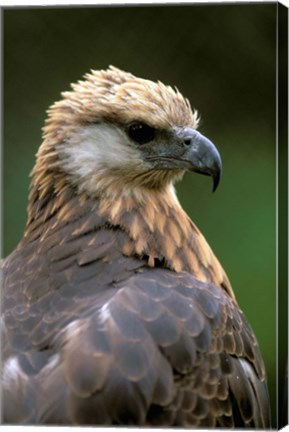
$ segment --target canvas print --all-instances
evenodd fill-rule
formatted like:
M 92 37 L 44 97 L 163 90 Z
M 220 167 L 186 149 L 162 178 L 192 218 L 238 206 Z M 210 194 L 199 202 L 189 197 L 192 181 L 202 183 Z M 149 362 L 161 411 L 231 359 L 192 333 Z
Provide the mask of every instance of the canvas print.
M 6 8 L 3 12 L 3 113 L 3 238 L 1 322 L 2 384 L 2 423 L 19 425 L 138 426 L 150 427 L 264 429 L 275 428 L 286 422 L 286 344 L 280 349 L 277 363 L 277 293 L 276 202 L 278 190 L 278 154 L 276 150 L 276 54 L 277 4 L 234 4 L 27 8 Z

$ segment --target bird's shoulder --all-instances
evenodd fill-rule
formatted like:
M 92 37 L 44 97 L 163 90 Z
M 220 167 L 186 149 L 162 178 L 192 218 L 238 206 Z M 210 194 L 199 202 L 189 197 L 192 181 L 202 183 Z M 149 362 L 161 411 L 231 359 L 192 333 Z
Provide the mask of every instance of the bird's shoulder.
M 266 405 L 264 385 L 264 369 L 255 338 L 247 322 L 235 301 L 214 285 L 200 282 L 187 273 L 177 273 L 161 268 L 133 267 L 131 257 L 122 257 L 121 268 L 126 267 L 127 276 L 101 285 L 106 289 L 98 289 L 98 275 L 107 274 L 104 262 L 98 269 L 97 259 L 93 261 L 96 272 L 75 283 L 68 279 L 37 298 L 23 309 L 19 306 L 6 309 L 6 321 L 12 335 L 8 340 L 15 355 L 10 356 L 6 366 L 7 383 L 17 368 L 19 382 L 23 382 L 29 375 L 34 381 L 34 387 L 27 383 L 35 397 L 38 387 L 46 380 L 47 391 L 40 392 L 45 398 L 55 385 L 60 392 L 57 398 L 38 401 L 40 409 L 34 412 L 38 422 L 57 421 L 85 423 L 90 411 L 89 422 L 96 424 L 144 424 L 153 422 L 157 424 L 190 425 L 202 426 L 202 420 L 211 416 L 212 425 L 218 421 L 221 426 L 233 425 L 233 409 L 237 410 L 240 420 L 240 425 L 252 422 L 262 425 L 265 421 L 262 417 Z M 233 396 L 235 407 L 228 401 L 229 391 Z M 261 406 L 260 419 L 254 418 Z M 63 404 L 69 405 L 69 410 L 65 412 Z M 256 406 L 256 413 L 247 408 Z M 19 412 L 28 413 L 20 406 Z M 15 328 L 18 324 L 21 334 Z M 255 392 L 260 400 L 256 401 Z
M 201 426 L 210 424 L 222 426 L 265 425 L 267 408 L 264 368 L 255 337 L 237 303 L 220 288 L 212 283 L 201 282 L 187 272 L 177 272 L 161 267 L 150 268 L 146 257 L 127 256 L 123 254 L 124 245 L 131 240 L 127 232 L 120 226 L 111 226 L 100 213 L 97 203 L 83 202 L 81 206 L 71 196 L 56 212 L 52 203 L 43 207 L 42 217 L 31 221 L 26 235 L 12 254 L 3 261 L 2 319 L 3 375 L 3 387 L 5 394 L 4 418 L 9 422 L 60 423 L 187 425 Z

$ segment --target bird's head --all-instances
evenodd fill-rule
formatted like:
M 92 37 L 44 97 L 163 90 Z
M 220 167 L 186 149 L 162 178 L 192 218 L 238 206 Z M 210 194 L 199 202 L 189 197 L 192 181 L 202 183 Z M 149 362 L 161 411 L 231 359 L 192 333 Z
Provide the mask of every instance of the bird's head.
M 212 176 L 215 190 L 218 185 L 221 173 L 221 161 L 219 153 L 213 143 L 196 130 L 198 123 L 197 113 L 192 111 L 189 102 L 176 90 L 159 82 L 154 82 L 136 77 L 111 66 L 108 70 L 94 71 L 86 75 L 84 80 L 72 85 L 72 91 L 62 93 L 63 98 L 49 109 L 48 116 L 44 130 L 44 141 L 38 152 L 37 162 L 33 172 L 35 178 L 41 179 L 41 171 L 45 168 L 51 171 L 64 173 L 78 190 L 92 196 L 112 190 L 116 193 L 126 188 L 134 187 L 161 189 L 181 177 L 186 170 Z

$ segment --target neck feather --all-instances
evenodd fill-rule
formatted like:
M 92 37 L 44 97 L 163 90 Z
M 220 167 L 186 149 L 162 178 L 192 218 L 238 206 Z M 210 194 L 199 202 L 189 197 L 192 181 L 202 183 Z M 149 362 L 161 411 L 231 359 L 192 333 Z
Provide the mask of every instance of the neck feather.
M 128 232 L 132 241 L 123 245 L 123 254 L 130 255 L 147 256 L 148 264 L 153 267 L 163 265 L 177 272 L 185 271 L 192 274 L 201 281 L 215 284 L 226 290 L 230 296 L 234 297 L 228 278 L 204 237 L 187 215 L 182 208 L 175 194 L 172 184 L 163 191 L 143 191 L 139 196 L 121 195 L 112 202 L 109 197 L 105 197 L 100 200 L 99 212 L 114 226 L 120 226 Z
M 82 213 L 84 208 L 89 215 L 90 225 L 95 213 L 95 220 L 100 220 L 107 225 L 125 232 L 127 240 L 122 244 L 116 245 L 125 256 L 136 256 L 147 259 L 148 265 L 152 267 L 158 266 L 171 269 L 176 272 L 187 272 L 195 276 L 198 280 L 209 283 L 213 283 L 223 289 L 234 299 L 234 295 L 230 283 L 222 267 L 202 234 L 183 210 L 176 196 L 172 183 L 162 190 L 139 188 L 132 191 L 125 188 L 119 194 L 108 194 L 93 198 L 89 197 L 84 194 L 80 195 L 70 187 L 64 176 L 59 175 L 53 186 L 47 183 L 46 188 L 39 190 L 32 182 L 28 210 L 28 221 L 26 229 L 26 238 L 35 226 L 44 225 L 54 214 L 59 223 L 68 222 L 77 219 L 77 212 Z

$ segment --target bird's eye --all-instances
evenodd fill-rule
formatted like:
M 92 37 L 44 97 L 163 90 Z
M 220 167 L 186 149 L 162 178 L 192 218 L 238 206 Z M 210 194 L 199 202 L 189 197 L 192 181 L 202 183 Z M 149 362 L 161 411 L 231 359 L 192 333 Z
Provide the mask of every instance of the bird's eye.
M 128 134 L 131 139 L 136 142 L 140 144 L 145 144 L 153 140 L 155 136 L 156 130 L 153 128 L 144 123 L 134 123 L 129 126 L 128 130 Z

